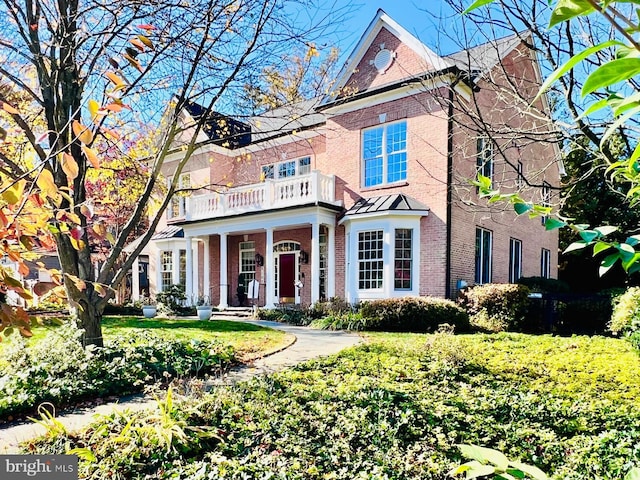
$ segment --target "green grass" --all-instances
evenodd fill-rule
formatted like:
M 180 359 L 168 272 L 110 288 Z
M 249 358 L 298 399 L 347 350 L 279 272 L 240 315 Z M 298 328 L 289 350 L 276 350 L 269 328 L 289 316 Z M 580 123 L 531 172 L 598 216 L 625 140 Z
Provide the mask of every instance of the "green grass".
M 626 341 L 608 338 L 533 336 L 514 334 L 460 336 L 369 333 L 365 345 L 228 389 L 221 388 L 197 398 L 186 397 L 172 407 L 172 435 L 178 427 L 185 435 L 173 445 L 174 450 L 158 446 L 167 433 L 158 426 L 149 433 L 155 419 L 148 413 L 102 420 L 101 438 L 91 437 L 97 426 L 77 437 L 57 439 L 56 445 L 87 446 L 97 459 L 82 466 L 83 473 L 97 479 L 116 470 L 121 478 L 160 478 L 219 479 L 260 478 L 349 480 L 353 479 L 446 480 L 449 469 L 462 462 L 456 444 L 471 443 L 499 449 L 510 458 L 537 465 L 558 479 L 621 479 L 633 465 L 640 465 L 640 358 Z M 42 452 L 65 453 L 51 443 L 39 445 Z M 199 435 L 212 430 L 217 434 L 213 437 Z M 127 454 L 113 455 L 114 449 Z
M 173 319 L 159 318 L 147 319 L 139 317 L 104 317 L 102 324 L 104 338 L 109 339 L 116 335 L 135 335 L 138 331 L 145 329 L 166 338 L 206 340 L 217 340 L 234 348 L 240 360 L 247 361 L 284 347 L 293 341 L 293 337 L 283 332 L 243 322 L 218 320 L 203 321 L 190 319 Z M 29 342 L 36 342 L 48 335 L 56 335 L 57 325 L 37 325 L 32 329 L 33 335 Z M 4 343 L 11 342 L 11 335 L 0 342 L 0 351 Z M 14 332 L 12 336 L 18 334 Z

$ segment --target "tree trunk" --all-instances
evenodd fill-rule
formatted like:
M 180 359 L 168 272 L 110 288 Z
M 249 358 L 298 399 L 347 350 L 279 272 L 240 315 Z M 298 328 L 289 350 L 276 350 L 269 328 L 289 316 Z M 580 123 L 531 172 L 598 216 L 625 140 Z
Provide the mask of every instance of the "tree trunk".
M 84 330 L 84 332 L 81 339 L 83 346 L 92 345 L 99 347 L 103 347 L 103 339 L 101 326 L 102 314 L 102 309 L 97 307 L 91 302 L 80 301 L 81 308 L 77 308 L 78 326 Z

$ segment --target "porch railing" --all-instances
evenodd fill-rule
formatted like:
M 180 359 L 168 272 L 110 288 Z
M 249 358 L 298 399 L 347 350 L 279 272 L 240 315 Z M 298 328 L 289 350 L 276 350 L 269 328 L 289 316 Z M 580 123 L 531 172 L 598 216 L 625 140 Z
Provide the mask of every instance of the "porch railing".
M 268 179 L 261 183 L 228 189 L 226 192 L 197 195 L 186 198 L 186 220 L 194 220 L 214 218 L 300 205 L 318 202 L 335 204 L 335 177 L 331 175 L 325 175 L 316 170 L 310 173 L 277 180 Z

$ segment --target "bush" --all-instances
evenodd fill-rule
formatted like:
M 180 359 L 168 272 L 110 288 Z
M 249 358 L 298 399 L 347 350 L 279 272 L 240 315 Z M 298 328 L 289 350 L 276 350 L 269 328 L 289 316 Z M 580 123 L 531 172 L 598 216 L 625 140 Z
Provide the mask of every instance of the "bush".
M 569 285 L 563 281 L 551 278 L 539 277 L 521 277 L 517 282 L 517 284 L 527 287 L 531 292 L 546 293 L 569 293 L 570 289 Z
M 216 342 L 166 340 L 145 331 L 133 337 L 118 336 L 105 343 L 105 348 L 83 348 L 79 341 L 80 330 L 67 323 L 40 341 L 28 347 L 19 339 L 4 347 L 0 355 L 0 364 L 2 371 L 0 378 L 0 418 L 6 419 L 19 413 L 32 412 L 41 402 L 52 402 L 56 407 L 72 404 L 87 398 L 94 398 L 109 395 L 121 395 L 141 391 L 144 385 L 157 381 L 165 381 L 173 377 L 192 376 L 216 373 L 225 368 L 235 359 L 233 349 Z
M 519 331 L 524 327 L 529 300 L 528 296 L 530 292 L 529 288 L 523 285 L 513 284 L 486 284 L 475 286 L 461 291 L 459 301 L 470 316 L 471 325 L 480 330 L 493 332 L 502 331 Z
M 609 330 L 616 335 L 629 334 L 640 330 L 640 287 L 633 287 L 628 289 L 625 293 L 618 297 L 614 301 L 614 307 L 611 320 L 608 326 Z
M 364 328 L 369 330 L 415 332 L 435 332 L 441 324 L 449 324 L 459 331 L 469 330 L 469 318 L 465 311 L 450 300 L 432 297 L 403 297 L 365 302 L 361 304 L 359 313 L 362 317 L 362 324 Z
M 307 312 L 308 316 L 312 319 L 318 319 L 330 316 L 338 316 L 349 313 L 354 312 L 354 307 L 345 300 L 339 297 L 333 297 L 326 301 L 317 302 L 310 307 Z

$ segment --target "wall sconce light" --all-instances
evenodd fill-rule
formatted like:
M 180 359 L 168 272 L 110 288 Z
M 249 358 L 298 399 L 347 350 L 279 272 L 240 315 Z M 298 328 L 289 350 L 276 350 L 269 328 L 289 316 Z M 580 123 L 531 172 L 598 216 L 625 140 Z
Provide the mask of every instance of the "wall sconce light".
M 257 253 L 255 255 L 255 262 L 257 266 L 263 266 L 264 264 L 264 258 L 261 254 Z
M 301 263 L 306 264 L 308 264 L 309 260 L 309 255 L 306 251 L 302 250 L 300 252 L 300 259 Z

